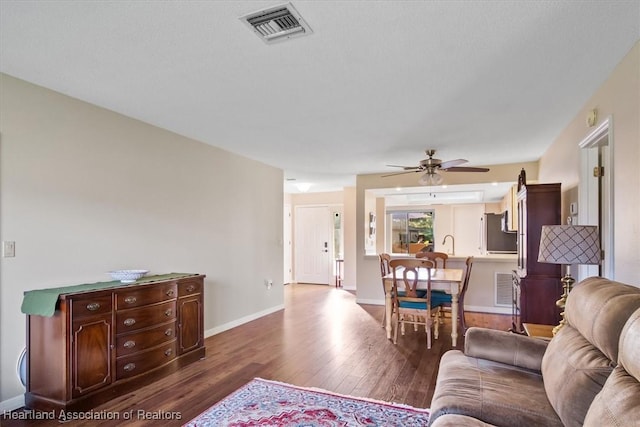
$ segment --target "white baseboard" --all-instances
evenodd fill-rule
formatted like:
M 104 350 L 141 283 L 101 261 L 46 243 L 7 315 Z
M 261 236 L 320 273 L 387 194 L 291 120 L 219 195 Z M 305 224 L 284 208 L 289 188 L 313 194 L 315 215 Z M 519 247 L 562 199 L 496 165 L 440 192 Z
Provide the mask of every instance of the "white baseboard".
M 465 310 L 469 312 L 487 313 L 494 314 L 505 314 L 512 315 L 512 307 L 499 307 L 491 306 L 493 307 L 483 306 L 465 306 Z
M 24 395 L 20 395 L 10 399 L 0 402 L 0 413 L 8 412 L 24 407 Z
M 261 317 L 265 316 L 284 309 L 284 304 L 283 304 L 246 316 L 224 324 L 211 329 L 205 331 L 205 338 L 212 336 L 233 328 L 257 319 Z
M 385 303 L 384 299 L 361 299 L 356 296 L 356 302 L 357 304 L 374 305 L 384 305 Z
M 478 306 L 473 306 L 465 305 L 465 310 L 469 312 L 487 313 L 494 314 L 505 314 L 512 315 L 512 307 Z M 384 305 L 384 300 L 372 299 L 358 299 L 356 296 L 356 303 L 360 304 L 371 305 Z

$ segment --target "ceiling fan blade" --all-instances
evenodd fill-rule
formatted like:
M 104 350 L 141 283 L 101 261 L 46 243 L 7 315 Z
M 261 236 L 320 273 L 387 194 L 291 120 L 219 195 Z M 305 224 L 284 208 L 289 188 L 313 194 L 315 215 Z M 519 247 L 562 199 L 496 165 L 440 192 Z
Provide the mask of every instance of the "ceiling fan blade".
M 381 177 L 387 177 L 399 175 L 418 172 L 421 171 L 415 167 L 415 170 L 409 170 L 402 172 L 398 172 L 389 174 L 381 175 Z
M 473 167 L 450 167 L 446 169 L 442 168 L 440 169 L 443 170 L 450 172 L 487 172 L 491 169 L 487 168 Z
M 392 167 L 403 168 L 405 170 L 411 170 L 418 169 L 418 167 L 412 166 L 393 165 L 385 165 L 388 167 Z
M 464 159 L 454 159 L 456 160 L 445 161 L 447 162 L 442 162 L 440 165 L 440 169 L 446 170 L 452 167 L 460 165 L 468 162 L 468 160 Z

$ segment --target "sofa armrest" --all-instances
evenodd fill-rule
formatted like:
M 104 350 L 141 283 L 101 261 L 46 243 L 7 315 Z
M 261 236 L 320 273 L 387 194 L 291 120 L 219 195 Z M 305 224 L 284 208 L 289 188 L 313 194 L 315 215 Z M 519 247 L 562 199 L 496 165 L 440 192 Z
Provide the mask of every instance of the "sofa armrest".
M 458 427 L 462 426 L 469 427 L 496 427 L 492 424 L 489 424 L 475 418 L 463 415 L 453 414 L 446 414 L 436 418 L 434 422 L 429 427 Z
M 475 327 L 469 328 L 465 336 L 465 355 L 481 359 L 485 359 L 539 372 L 541 371 L 541 367 L 542 359 L 548 345 L 548 341 L 503 331 Z

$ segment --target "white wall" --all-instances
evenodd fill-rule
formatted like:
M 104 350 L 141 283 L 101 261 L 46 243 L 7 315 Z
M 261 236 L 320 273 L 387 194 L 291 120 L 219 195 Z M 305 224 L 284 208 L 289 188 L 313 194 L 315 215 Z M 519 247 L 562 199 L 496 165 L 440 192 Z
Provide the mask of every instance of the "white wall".
M 283 175 L 282 171 L 2 74 L 0 114 L 0 239 L 16 241 L 16 257 L 0 259 L 0 402 L 17 401 L 24 391 L 15 374 L 16 362 L 25 342 L 25 316 L 19 311 L 24 290 L 109 280 L 106 271 L 124 268 L 146 268 L 152 273 L 189 272 L 205 274 L 205 330 L 210 334 L 251 318 L 283 307 L 283 227 Z M 264 281 L 271 278 L 276 286 L 267 291 Z

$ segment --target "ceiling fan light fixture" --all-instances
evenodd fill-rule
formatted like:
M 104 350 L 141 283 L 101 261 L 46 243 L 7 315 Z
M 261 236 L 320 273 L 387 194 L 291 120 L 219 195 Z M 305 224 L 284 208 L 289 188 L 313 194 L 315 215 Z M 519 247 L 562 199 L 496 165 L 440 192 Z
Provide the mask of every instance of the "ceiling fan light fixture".
M 440 174 L 433 172 L 434 173 L 427 172 L 421 176 L 419 180 L 419 184 L 427 186 L 433 186 L 442 184 L 443 180 L 443 178 Z

